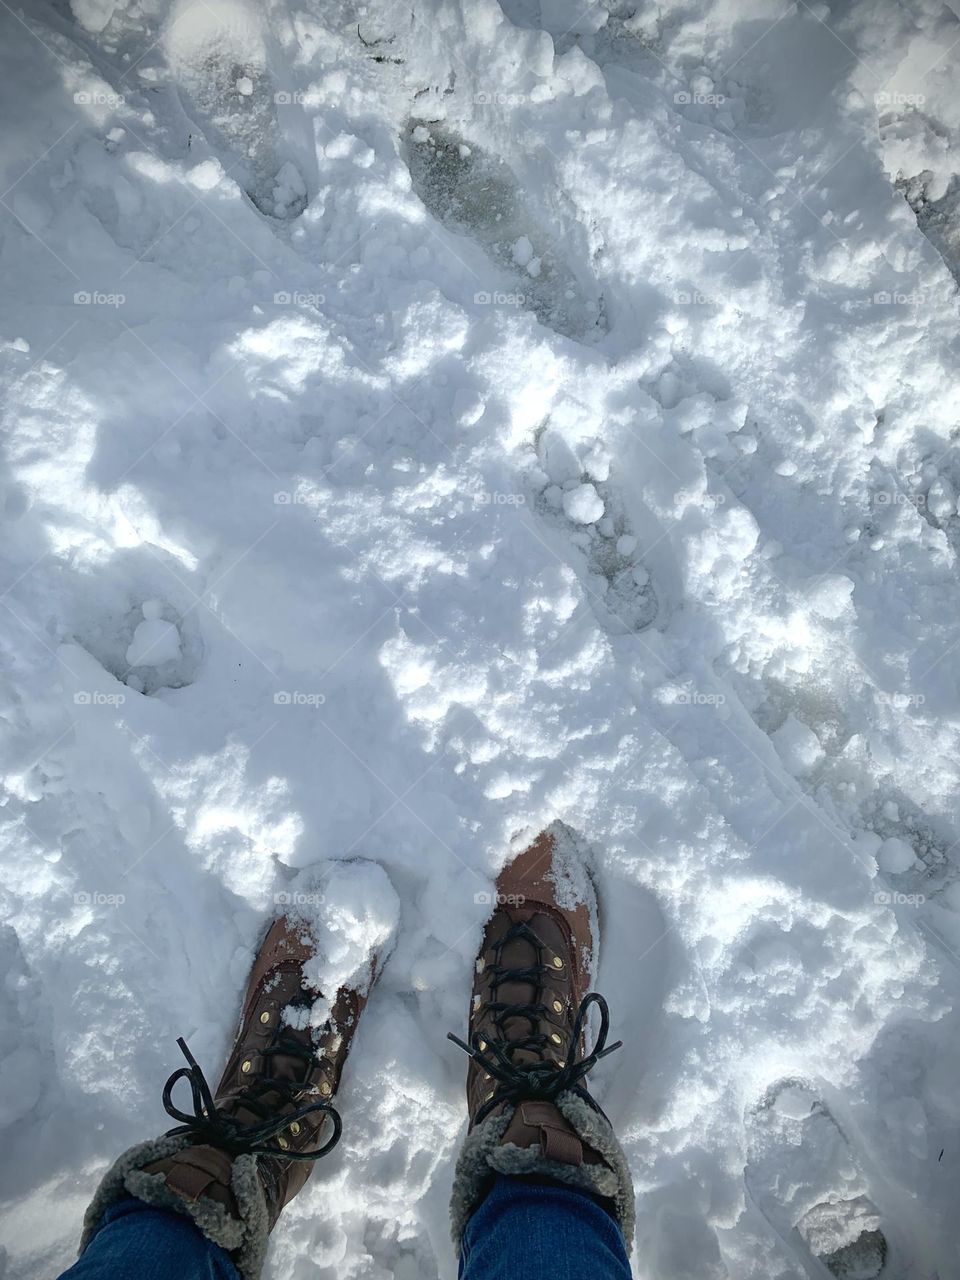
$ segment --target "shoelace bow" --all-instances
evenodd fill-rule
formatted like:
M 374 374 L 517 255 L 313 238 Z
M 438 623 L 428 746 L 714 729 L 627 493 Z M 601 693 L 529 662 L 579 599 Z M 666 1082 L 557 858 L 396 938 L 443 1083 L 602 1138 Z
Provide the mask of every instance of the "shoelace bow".
M 494 1012 L 494 1025 L 502 1032 L 507 1017 L 526 1017 L 531 1023 L 531 1034 L 513 1039 L 492 1038 L 489 1032 L 474 1031 L 469 1044 L 450 1032 L 447 1037 L 467 1053 L 497 1084 L 494 1095 L 478 1109 L 474 1121 L 478 1123 L 503 1102 L 514 1104 L 527 1100 L 555 1101 L 561 1092 L 572 1090 L 598 1112 L 603 1112 L 579 1081 L 603 1058 L 622 1046 L 622 1040 L 606 1046 L 609 1029 L 609 1010 L 605 997 L 593 991 L 585 996 L 578 1007 L 572 1030 L 570 1052 L 563 1066 L 545 1059 L 528 1063 L 514 1063 L 511 1056 L 519 1050 L 543 1051 L 547 1043 L 546 1035 L 536 1032 L 539 1017 L 547 1012 L 543 1004 L 508 1004 L 494 1000 L 487 1003 L 487 1012 Z M 510 927 L 495 949 L 497 962 L 506 943 L 521 936 L 536 946 L 537 964 L 509 969 L 496 963 L 490 967 L 492 991 L 505 982 L 528 982 L 543 987 L 539 979 L 552 971 L 542 962 L 544 948 L 536 934 L 523 922 Z M 596 1041 L 590 1053 L 579 1056 L 583 1030 L 592 1004 L 600 1010 L 600 1024 Z M 485 1040 L 485 1051 L 479 1047 L 480 1040 Z
M 265 1095 L 272 1092 L 278 1094 L 285 1103 L 292 1103 L 302 1088 L 297 1082 L 261 1077 L 256 1078 L 244 1089 L 230 1096 L 232 1107 L 238 1103 L 262 1118 L 261 1124 L 246 1124 L 216 1104 L 204 1075 L 183 1038 L 176 1041 L 189 1065 L 178 1069 L 167 1080 L 162 1097 L 164 1109 L 171 1118 L 181 1121 L 180 1125 L 168 1131 L 168 1136 L 187 1133 L 233 1154 L 259 1154 L 275 1156 L 285 1160 L 314 1161 L 328 1154 L 341 1138 L 342 1119 L 332 1103 L 319 1100 L 279 1116 L 262 1101 Z M 292 1124 L 318 1112 L 327 1113 L 333 1124 L 333 1132 L 325 1144 L 315 1151 L 298 1152 L 267 1143 Z M 266 1057 L 282 1054 L 302 1058 L 309 1068 L 314 1062 L 314 1055 L 307 1047 L 287 1036 L 278 1028 L 274 1043 L 260 1052 Z M 172 1091 L 181 1078 L 190 1082 L 194 1114 L 183 1112 L 172 1103 Z

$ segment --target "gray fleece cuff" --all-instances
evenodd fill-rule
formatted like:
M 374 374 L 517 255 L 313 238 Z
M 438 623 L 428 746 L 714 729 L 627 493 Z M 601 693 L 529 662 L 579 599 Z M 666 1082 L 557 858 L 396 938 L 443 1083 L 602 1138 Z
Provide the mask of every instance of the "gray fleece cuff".
M 458 1251 L 466 1225 L 496 1174 L 545 1176 L 597 1194 L 611 1201 L 629 1253 L 632 1247 L 635 1224 L 635 1201 L 632 1181 L 625 1155 L 608 1121 L 573 1092 L 563 1092 L 557 1100 L 558 1108 L 583 1142 L 603 1158 L 603 1163 L 574 1166 L 544 1157 L 539 1147 L 522 1148 L 512 1144 L 499 1145 L 514 1111 L 508 1107 L 503 1113 L 489 1116 L 468 1134 L 457 1162 L 450 1206 L 452 1238 Z
M 269 1217 L 262 1187 L 257 1172 L 256 1155 L 240 1155 L 234 1159 L 231 1174 L 231 1188 L 240 1211 L 239 1220 L 230 1215 L 223 1206 L 205 1196 L 192 1203 L 183 1200 L 168 1188 L 162 1175 L 145 1173 L 145 1166 L 170 1156 L 191 1144 L 185 1135 L 163 1137 L 134 1146 L 125 1152 L 105 1174 L 85 1214 L 79 1252 L 83 1253 L 97 1231 L 105 1210 L 116 1201 L 133 1196 L 152 1206 L 175 1211 L 189 1217 L 207 1238 L 229 1252 L 242 1280 L 259 1280 L 269 1236 Z

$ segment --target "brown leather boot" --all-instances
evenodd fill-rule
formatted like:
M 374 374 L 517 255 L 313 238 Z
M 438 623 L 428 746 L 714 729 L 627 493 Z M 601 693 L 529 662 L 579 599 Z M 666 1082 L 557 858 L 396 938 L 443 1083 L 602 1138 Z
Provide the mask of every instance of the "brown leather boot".
M 585 1076 L 598 1061 L 621 1045 L 606 1045 L 609 1013 L 603 997 L 590 991 L 597 949 L 597 916 L 595 896 L 575 834 L 556 823 L 504 869 L 497 881 L 495 909 L 486 926 L 475 969 L 470 1018 L 470 1043 L 448 1036 L 472 1056 L 467 1079 L 469 1133 L 458 1163 L 451 1208 L 455 1243 L 496 1173 L 544 1177 L 577 1186 L 605 1198 L 621 1224 L 629 1248 L 633 1229 L 633 1191 L 626 1162 L 608 1120 L 586 1089 Z M 600 1012 L 597 1041 L 588 1053 L 585 1026 L 591 1006 Z
M 308 924 L 286 915 L 273 922 L 256 957 L 242 1007 L 239 1029 L 214 1095 L 183 1039 L 177 1041 L 189 1065 L 172 1073 L 163 1091 L 164 1110 L 182 1123 L 161 1138 L 131 1149 L 110 1169 L 86 1215 L 81 1253 L 109 1202 L 127 1195 L 189 1215 L 207 1236 L 230 1252 L 244 1280 L 259 1276 L 268 1236 L 284 1206 L 304 1187 L 316 1161 L 331 1150 L 340 1138 L 341 1120 L 332 1103 L 361 1014 L 378 971 L 378 957 L 371 957 L 369 978 L 353 988 L 341 988 L 329 1009 L 319 991 L 308 986 L 303 969 L 317 951 Z M 172 1094 L 180 1081 L 190 1085 L 192 1113 L 174 1104 Z

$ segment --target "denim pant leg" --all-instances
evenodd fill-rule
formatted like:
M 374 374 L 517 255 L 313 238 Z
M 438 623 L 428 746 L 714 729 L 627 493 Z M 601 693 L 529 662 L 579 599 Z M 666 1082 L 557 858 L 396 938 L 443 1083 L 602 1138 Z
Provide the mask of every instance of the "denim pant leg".
M 63 1274 L 60 1280 L 239 1280 L 238 1273 L 227 1252 L 206 1238 L 190 1219 L 173 1211 L 158 1209 L 132 1197 L 109 1206 L 97 1231 L 79 1260 Z
M 614 1218 L 591 1194 L 559 1184 L 534 1182 L 498 1175 L 491 1190 L 469 1221 L 463 1237 L 459 1272 L 460 1280 L 630 1280 L 631 1274 L 623 1236 Z

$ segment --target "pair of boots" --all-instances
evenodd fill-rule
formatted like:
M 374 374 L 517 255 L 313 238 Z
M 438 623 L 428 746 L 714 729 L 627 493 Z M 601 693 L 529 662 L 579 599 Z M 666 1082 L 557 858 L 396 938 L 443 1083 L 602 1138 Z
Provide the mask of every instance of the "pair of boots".
M 596 948 L 596 910 L 588 878 L 550 832 L 545 832 L 499 876 L 495 906 L 476 962 L 468 1042 L 449 1036 L 470 1054 L 467 1082 L 469 1130 L 457 1163 L 451 1206 L 454 1244 L 497 1174 L 545 1177 L 587 1190 L 605 1199 L 630 1245 L 635 1201 L 626 1161 L 609 1123 L 585 1087 L 586 1072 L 617 1045 L 606 1046 L 608 1012 L 602 996 L 588 993 Z M 269 1234 L 286 1204 L 303 1188 L 314 1166 L 338 1142 L 342 1123 L 333 1103 L 350 1046 L 379 967 L 372 956 L 367 980 L 338 992 L 324 1027 L 308 1026 L 306 1015 L 321 995 L 306 982 L 304 969 L 317 950 L 308 924 L 290 914 L 274 921 L 257 955 L 242 1008 L 238 1032 L 215 1095 L 183 1040 L 178 1042 L 188 1063 L 169 1078 L 163 1092 L 164 1109 L 181 1124 L 161 1137 L 129 1149 L 106 1174 L 85 1216 L 81 1254 L 110 1203 L 129 1196 L 188 1215 L 207 1237 L 228 1251 L 244 1280 L 259 1277 Z M 586 1053 L 585 1022 L 590 1006 L 599 1006 L 600 1026 L 594 1049 Z M 181 1079 L 191 1087 L 192 1114 L 178 1109 L 171 1095 Z

